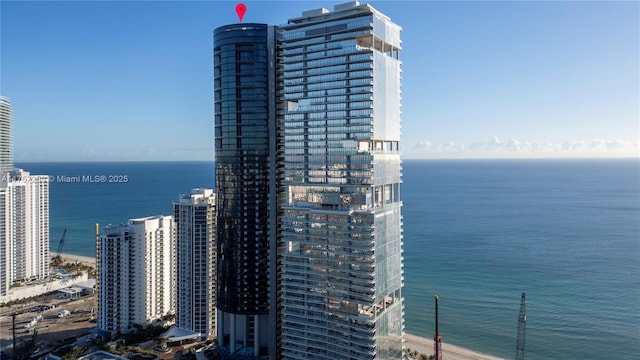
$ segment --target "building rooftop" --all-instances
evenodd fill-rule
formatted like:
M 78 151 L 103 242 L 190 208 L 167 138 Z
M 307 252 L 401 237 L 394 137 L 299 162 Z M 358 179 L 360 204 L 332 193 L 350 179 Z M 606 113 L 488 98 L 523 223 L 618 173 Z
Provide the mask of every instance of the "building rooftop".
M 167 341 L 172 342 L 190 339 L 198 339 L 201 335 L 200 333 L 178 327 L 173 325 L 170 329 L 161 335 L 162 337 L 167 339 Z
M 125 358 L 105 351 L 100 350 L 86 355 L 79 358 L 77 359 L 80 360 L 114 360 L 127 359 Z
M 75 286 L 83 288 L 93 288 L 96 284 L 96 279 L 89 279 L 86 281 L 80 282 L 76 284 L 75 285 Z
M 327 18 L 331 18 L 337 16 L 349 16 L 365 12 L 374 13 L 385 20 L 390 21 L 389 17 L 381 13 L 368 4 L 361 4 L 358 0 L 346 3 L 335 5 L 332 12 L 325 8 L 321 8 L 312 10 L 304 11 L 300 17 L 290 19 L 289 24 L 307 23 L 311 21 L 326 21 Z

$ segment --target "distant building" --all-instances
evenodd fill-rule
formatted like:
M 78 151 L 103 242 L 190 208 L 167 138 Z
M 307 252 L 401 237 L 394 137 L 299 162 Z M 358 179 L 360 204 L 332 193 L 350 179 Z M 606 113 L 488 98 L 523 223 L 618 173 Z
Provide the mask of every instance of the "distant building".
M 9 286 L 16 281 L 26 279 L 45 279 L 49 273 L 49 181 L 48 176 L 40 175 L 33 175 L 20 169 L 16 169 L 5 173 L 5 177 L 0 182 L 0 273 L 0 295 L 6 295 Z
M 97 253 L 98 261 L 97 270 L 99 287 L 98 288 L 98 304 L 97 327 L 112 334 L 127 332 L 130 326 L 129 315 L 132 296 L 128 293 L 132 290 L 130 283 L 135 274 L 130 274 L 130 253 L 131 249 L 128 225 L 123 224 L 104 228 L 98 240 Z
M 173 204 L 177 251 L 176 272 L 176 325 L 181 328 L 201 334 L 203 339 L 209 338 L 215 335 L 215 248 L 215 194 L 212 189 L 193 189 L 190 195 L 181 195 L 179 201 Z
M 126 332 L 135 324 L 148 324 L 169 314 L 173 314 L 175 310 L 175 241 L 172 216 L 153 216 L 131 220 L 126 224 L 105 227 L 99 237 L 97 246 L 98 252 L 98 328 L 113 334 Z
M 12 121 L 12 110 L 9 97 L 0 96 L 0 173 L 9 171 L 13 169 Z
M 0 297 L 8 295 L 10 286 L 17 281 L 25 279 L 45 279 L 49 273 L 49 177 L 42 175 L 32 175 L 26 171 L 14 168 L 13 159 L 12 126 L 12 109 L 8 98 L 0 95 Z
M 9 278 L 9 265 L 8 261 L 12 254 L 7 254 L 8 244 L 5 216 L 6 212 L 6 191 L 8 171 L 13 168 L 12 149 L 12 110 L 9 98 L 4 96 L 0 96 L 0 296 L 6 295 L 11 281 Z
M 144 307 L 145 317 L 140 316 L 141 311 L 137 314 L 139 317 L 133 321 L 149 321 L 160 318 L 165 315 L 175 313 L 175 238 L 173 228 L 173 218 L 169 216 L 155 216 L 129 220 L 129 226 L 134 252 L 131 262 L 131 271 L 145 275 L 145 280 L 138 278 L 138 282 L 133 284 L 138 290 L 137 298 L 143 300 L 136 303 L 140 310 Z M 144 288 L 144 293 L 140 292 Z

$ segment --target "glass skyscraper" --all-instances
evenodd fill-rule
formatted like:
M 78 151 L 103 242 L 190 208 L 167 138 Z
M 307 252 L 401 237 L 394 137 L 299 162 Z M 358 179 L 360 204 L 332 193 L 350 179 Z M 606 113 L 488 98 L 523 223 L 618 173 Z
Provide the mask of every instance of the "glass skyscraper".
M 402 359 L 404 324 L 402 247 L 400 134 L 401 96 L 400 27 L 369 5 L 353 2 L 336 6 L 332 12 L 325 9 L 307 11 L 280 27 L 257 24 L 237 24 L 220 27 L 214 31 L 215 133 L 216 162 L 218 347 L 224 352 L 247 356 L 268 356 L 272 359 Z
M 401 110 L 400 27 L 369 5 L 354 2 L 336 6 L 331 13 L 325 9 L 308 11 L 283 26 L 282 59 L 283 101 L 287 103 L 284 111 L 282 181 L 284 191 L 282 205 L 282 324 L 282 357 L 288 359 L 401 359 L 404 326 L 402 289 L 403 283 L 401 202 L 400 198 L 401 166 L 399 147 Z
M 276 141 L 278 102 L 276 96 L 276 42 L 278 35 L 278 27 L 248 23 L 223 26 L 214 30 L 215 141 L 217 232 L 216 236 L 217 248 L 216 285 L 218 346 L 232 354 L 251 355 L 268 355 L 275 360 L 276 312 L 276 202 Z

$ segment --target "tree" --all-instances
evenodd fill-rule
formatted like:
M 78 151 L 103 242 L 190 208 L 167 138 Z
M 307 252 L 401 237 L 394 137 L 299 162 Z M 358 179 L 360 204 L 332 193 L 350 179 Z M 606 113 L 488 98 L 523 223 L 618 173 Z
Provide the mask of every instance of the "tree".
M 155 340 L 158 345 L 158 346 L 162 351 L 166 351 L 167 349 L 167 340 L 169 339 L 162 337 L 157 337 Z
M 63 263 L 63 260 L 60 254 L 53 256 L 51 260 L 51 267 L 54 268 L 58 268 L 62 267 Z
M 71 350 L 62 356 L 62 360 L 74 360 L 86 354 L 88 350 L 88 348 L 74 346 Z

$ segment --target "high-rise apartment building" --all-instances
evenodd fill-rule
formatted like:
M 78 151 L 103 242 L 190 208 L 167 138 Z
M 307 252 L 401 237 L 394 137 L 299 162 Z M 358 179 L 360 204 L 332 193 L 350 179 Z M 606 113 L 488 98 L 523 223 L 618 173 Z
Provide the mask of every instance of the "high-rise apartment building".
M 9 98 L 4 96 L 0 96 L 0 296 L 6 295 L 11 282 L 9 278 L 9 259 L 11 255 L 7 253 L 8 246 L 6 228 L 6 219 L 5 217 L 7 209 L 6 198 L 6 188 L 8 180 L 8 172 L 13 168 L 12 149 L 12 110 Z
M 13 166 L 12 135 L 12 110 L 9 97 L 0 96 L 0 175 L 4 172 L 12 170 Z
M 404 328 L 401 201 L 400 197 L 401 167 L 399 143 L 400 139 L 401 95 L 400 27 L 370 5 L 354 2 L 335 6 L 334 11 L 323 9 L 308 11 L 283 26 L 282 55 L 283 100 L 287 103 L 282 131 L 283 141 L 282 184 L 284 191 L 282 204 L 282 241 L 285 248 L 282 254 L 282 356 L 286 359 L 401 359 Z
M 118 333 L 126 333 L 131 325 L 129 319 L 130 303 L 134 297 L 130 293 L 133 289 L 130 283 L 133 276 L 141 275 L 129 273 L 131 253 L 129 230 L 127 224 L 118 225 L 105 227 L 98 238 L 97 251 L 98 298 L 97 327 L 114 335 Z
M 177 254 L 176 269 L 176 325 L 181 328 L 201 333 L 202 340 L 215 336 L 215 245 L 215 195 L 212 189 L 193 189 L 190 195 L 181 195 L 179 201 L 173 204 Z
M 215 30 L 214 45 L 218 270 L 218 344 L 243 355 L 263 355 L 264 329 L 274 332 L 266 336 L 271 359 L 402 359 L 404 327 L 402 246 L 400 133 L 401 95 L 400 27 L 370 5 L 353 2 L 336 6 L 332 12 L 325 9 L 307 11 L 280 27 L 257 24 L 226 25 Z
M 98 239 L 97 249 L 99 285 L 98 292 L 98 328 L 113 334 L 126 332 L 135 324 L 147 324 L 175 312 L 175 241 L 172 216 L 153 216 L 136 219 L 132 219 L 126 224 L 105 227 Z
M 16 281 L 26 279 L 45 279 L 49 273 L 49 177 L 42 175 L 33 175 L 20 169 L 16 169 L 5 173 L 5 177 L 0 180 L 0 201 L 2 201 L 0 215 L 0 281 L 0 295 L 5 295 L 10 285 Z
M 27 279 L 45 279 L 49 273 L 49 177 L 42 175 L 33 175 L 21 169 L 15 169 L 13 165 L 12 122 L 12 111 L 9 98 L 0 95 L 0 296 L 7 295 L 10 286 L 16 281 Z
M 275 360 L 277 327 L 276 318 L 276 201 L 276 146 L 278 103 L 276 96 L 276 43 L 279 29 L 269 25 L 245 23 L 220 27 L 214 31 L 215 132 L 216 198 L 217 224 L 217 282 L 216 287 L 218 344 L 220 349 L 227 348 L 230 353 L 238 352 L 244 355 L 268 355 Z
M 8 260 L 10 256 L 7 252 L 7 245 L 6 218 L 6 210 L 7 206 L 6 201 L 6 189 L 4 186 L 0 186 L 0 297 L 7 295 L 10 284 L 8 276 L 9 273 Z

